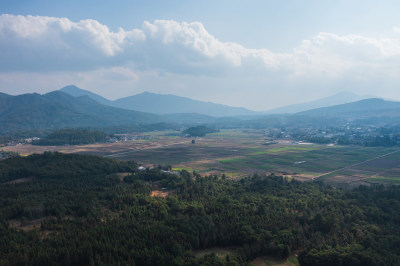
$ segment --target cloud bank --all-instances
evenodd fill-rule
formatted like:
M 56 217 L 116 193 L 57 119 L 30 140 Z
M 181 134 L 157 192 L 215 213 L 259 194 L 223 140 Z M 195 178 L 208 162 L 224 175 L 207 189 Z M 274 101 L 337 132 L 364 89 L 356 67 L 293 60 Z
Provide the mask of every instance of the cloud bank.
M 237 43 L 223 42 L 212 36 L 200 22 L 187 23 L 168 20 L 145 21 L 141 27 L 129 30 L 120 28 L 117 32 L 113 32 L 105 25 L 90 19 L 73 22 L 66 18 L 32 16 L 0 15 L 0 17 L 0 86 L 12 86 L 14 77 L 21 77 L 25 73 L 35 73 L 43 80 L 46 75 L 62 77 L 62 73 L 68 73 L 69 78 L 84 81 L 90 86 L 90 80 L 95 81 L 95 76 L 106 81 L 124 82 L 125 86 L 136 84 L 146 88 L 144 81 L 157 77 L 161 81 L 152 85 L 162 86 L 164 84 L 178 88 L 193 84 L 189 77 L 204 81 L 204 77 L 209 77 L 208 81 L 203 83 L 210 86 L 214 80 L 216 86 L 230 88 L 233 94 L 241 95 L 238 91 L 249 88 L 237 87 L 237 78 L 243 78 L 256 94 L 262 93 L 262 87 L 267 92 L 279 87 L 287 93 L 291 88 L 296 91 L 313 83 L 314 89 L 329 82 L 335 84 L 362 84 L 384 80 L 387 92 L 400 84 L 398 76 L 400 69 L 400 27 L 393 27 L 393 36 L 386 38 L 378 38 L 356 35 L 340 35 L 322 32 L 311 38 L 305 40 L 292 50 L 285 53 L 276 53 L 267 49 L 249 49 Z M 175 79 L 187 80 L 188 84 L 178 85 Z

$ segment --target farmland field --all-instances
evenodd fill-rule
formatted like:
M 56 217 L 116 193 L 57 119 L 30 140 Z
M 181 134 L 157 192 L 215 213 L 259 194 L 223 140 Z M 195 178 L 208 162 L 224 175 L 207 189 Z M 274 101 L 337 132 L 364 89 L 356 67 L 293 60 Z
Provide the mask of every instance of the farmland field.
M 195 171 L 201 174 L 224 174 L 228 177 L 237 178 L 249 175 L 254 173 L 282 175 L 304 181 L 320 179 L 340 187 L 353 187 L 362 184 L 378 183 L 389 184 L 400 184 L 400 149 L 396 148 L 349 146 L 332 146 L 311 144 L 295 143 L 289 140 L 283 140 L 272 142 L 267 138 L 262 130 L 222 130 L 217 133 L 210 134 L 205 137 L 196 139 L 193 145 L 190 138 L 175 136 L 171 136 L 171 132 L 154 132 L 146 135 L 150 138 L 146 140 L 135 140 L 122 143 L 113 143 L 76 146 L 41 146 L 23 145 L 15 147 L 5 147 L 9 150 L 18 151 L 22 154 L 28 154 L 45 150 L 57 150 L 63 152 L 75 152 L 101 155 L 121 160 L 134 160 L 143 165 L 150 166 L 159 164 L 164 165 L 170 165 L 177 170 Z

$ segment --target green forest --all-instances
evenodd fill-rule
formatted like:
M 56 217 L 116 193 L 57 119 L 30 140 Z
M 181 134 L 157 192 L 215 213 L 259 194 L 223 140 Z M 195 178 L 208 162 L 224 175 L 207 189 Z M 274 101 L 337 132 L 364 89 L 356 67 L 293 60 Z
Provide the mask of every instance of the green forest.
M 202 137 L 206 135 L 207 134 L 211 133 L 218 132 L 218 130 L 211 128 L 208 127 L 203 125 L 199 125 L 199 126 L 190 127 L 184 130 L 183 132 L 184 134 L 188 134 L 189 136 L 198 137 Z
M 32 144 L 37 145 L 73 145 L 90 144 L 106 140 L 107 134 L 101 131 L 96 130 L 76 129 L 61 129 L 63 130 L 58 130 L 52 133 L 41 139 L 32 142 Z
M 13 158 L 0 161 L 0 265 L 248 265 L 253 258 L 266 255 L 284 258 L 297 253 L 300 265 L 400 265 L 400 188 L 396 186 L 382 186 L 360 187 L 354 190 L 340 190 L 315 182 L 303 183 L 273 175 L 267 176 L 255 175 L 238 180 L 231 180 L 225 177 L 211 176 L 202 177 L 197 174 L 183 171 L 178 175 L 163 171 L 161 167 L 139 171 L 134 161 L 118 161 L 95 156 L 46 152 L 44 154 Z M 213 254 L 198 258 L 193 257 L 194 251 L 205 248 L 237 246 L 237 255 L 221 258 Z M 21 230 L 12 225 L 13 220 L 27 224 L 37 220 L 41 221 L 31 230 Z M 152 190 L 162 189 L 170 194 L 166 198 L 150 196 Z M 21 179 L 27 182 L 16 182 Z

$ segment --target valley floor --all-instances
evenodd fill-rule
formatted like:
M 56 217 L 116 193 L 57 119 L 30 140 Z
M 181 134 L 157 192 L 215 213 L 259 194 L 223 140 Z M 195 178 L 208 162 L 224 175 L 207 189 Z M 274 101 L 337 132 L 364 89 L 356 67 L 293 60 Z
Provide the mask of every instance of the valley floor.
M 289 140 L 270 140 L 262 130 L 222 130 L 218 133 L 209 134 L 205 137 L 196 138 L 194 145 L 191 138 L 177 136 L 173 136 L 173 132 L 162 132 L 142 133 L 149 139 L 133 140 L 125 142 L 69 146 L 41 146 L 25 145 L 4 147 L 4 150 L 15 151 L 25 155 L 42 152 L 47 150 L 68 153 L 77 153 L 94 154 L 121 160 L 133 160 L 145 166 L 162 165 L 172 165 L 175 170 L 182 170 L 195 171 L 203 175 L 215 174 L 219 176 L 223 174 L 229 178 L 239 178 L 255 173 L 281 175 L 303 181 L 323 180 L 338 187 L 350 188 L 372 183 L 393 184 L 400 184 L 400 148 L 319 145 L 308 143 L 299 143 Z

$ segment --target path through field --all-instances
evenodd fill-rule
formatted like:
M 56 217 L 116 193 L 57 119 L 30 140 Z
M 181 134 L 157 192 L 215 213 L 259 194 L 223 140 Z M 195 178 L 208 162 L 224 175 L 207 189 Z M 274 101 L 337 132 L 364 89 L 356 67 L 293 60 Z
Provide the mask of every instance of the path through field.
M 189 141 L 184 141 L 173 143 L 162 145 L 155 146 L 146 148 L 131 150 L 123 152 L 109 154 L 107 155 L 102 156 L 104 157 L 110 157 L 122 155 L 136 152 L 146 150 L 148 150 L 162 148 L 175 145 L 187 143 L 191 143 L 191 140 L 187 140 Z
M 393 152 L 392 152 L 382 155 L 372 158 L 367 160 L 343 167 L 339 169 L 334 170 L 320 175 L 313 177 L 312 180 L 314 180 L 331 174 L 334 173 L 347 169 L 360 165 L 364 164 L 371 161 L 381 158 L 400 152 L 400 150 L 398 150 Z

